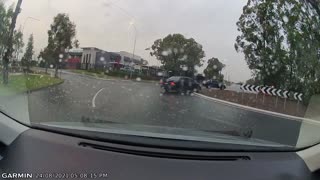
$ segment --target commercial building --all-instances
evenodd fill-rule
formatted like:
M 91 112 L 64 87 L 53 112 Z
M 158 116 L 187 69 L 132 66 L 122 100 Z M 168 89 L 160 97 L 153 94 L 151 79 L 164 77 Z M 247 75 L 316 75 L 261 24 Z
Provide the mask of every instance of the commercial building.
M 143 65 L 146 61 L 141 58 L 140 56 L 129 53 L 125 51 L 115 52 L 110 52 L 94 47 L 84 47 L 80 49 L 73 49 L 69 50 L 66 68 L 71 69 L 107 69 L 112 70 L 119 69 L 126 69 L 137 70 L 141 71 Z
M 83 49 L 70 49 L 67 53 L 67 58 L 65 66 L 65 68 L 70 69 L 80 69 L 81 60 L 83 52 Z

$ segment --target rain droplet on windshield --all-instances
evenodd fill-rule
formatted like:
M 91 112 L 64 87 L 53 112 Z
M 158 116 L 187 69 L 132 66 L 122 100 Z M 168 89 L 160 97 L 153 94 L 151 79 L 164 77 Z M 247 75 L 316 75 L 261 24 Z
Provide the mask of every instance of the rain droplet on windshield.
M 101 56 L 100 61 L 105 61 L 105 59 L 106 58 L 102 57 Z
M 50 68 L 53 68 L 53 65 L 51 63 Z
M 213 69 L 217 69 L 217 65 L 213 65 Z
M 141 79 L 142 78 L 138 77 L 137 76 L 136 81 L 141 81 Z
M 287 16 L 283 16 L 283 20 L 286 24 L 287 23 L 289 19 L 288 18 Z
M 188 56 L 186 55 L 183 56 L 183 57 L 178 60 L 183 61 L 187 60 Z
M 159 76 L 163 76 L 163 72 L 158 72 L 157 75 Z
M 188 67 L 187 66 L 183 66 L 185 67 L 182 67 L 183 72 L 184 71 L 188 71 Z
M 170 54 L 166 51 L 162 51 L 161 55 L 162 54 L 164 56 L 168 56 Z
M 178 49 L 176 48 L 174 48 L 173 51 L 176 55 L 178 53 Z

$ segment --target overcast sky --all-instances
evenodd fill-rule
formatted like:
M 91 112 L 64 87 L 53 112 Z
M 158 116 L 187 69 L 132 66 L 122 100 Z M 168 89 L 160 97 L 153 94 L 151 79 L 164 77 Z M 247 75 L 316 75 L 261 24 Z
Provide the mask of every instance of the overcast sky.
M 250 72 L 247 67 L 242 53 L 237 53 L 234 48 L 235 39 L 238 34 L 237 30 L 236 23 L 242 11 L 242 7 L 246 4 L 246 0 L 24 0 L 22 6 L 22 10 L 17 22 L 17 27 L 24 25 L 25 43 L 29 34 L 33 33 L 35 40 L 35 51 L 37 53 L 47 45 L 47 32 L 54 16 L 58 13 L 67 13 L 76 25 L 77 29 L 77 39 L 79 39 L 81 47 L 97 47 L 107 51 L 125 51 L 132 52 L 135 33 L 134 27 L 130 26 L 130 22 L 134 22 L 137 30 L 137 39 L 136 54 L 148 60 L 150 64 L 160 64 L 157 60 L 151 58 L 145 49 L 151 46 L 156 39 L 162 38 L 171 33 L 180 33 L 189 38 L 194 38 L 198 43 L 202 44 L 206 55 L 205 60 L 212 57 L 216 57 L 223 61 L 227 66 L 223 73 L 229 75 L 231 80 L 236 82 L 240 81 L 244 81 L 250 78 Z M 41 21 L 29 20 L 26 22 L 27 17 L 33 17 Z M 17 0 L 6 0 L 7 6 Z M 202 72 L 206 64 L 198 70 Z

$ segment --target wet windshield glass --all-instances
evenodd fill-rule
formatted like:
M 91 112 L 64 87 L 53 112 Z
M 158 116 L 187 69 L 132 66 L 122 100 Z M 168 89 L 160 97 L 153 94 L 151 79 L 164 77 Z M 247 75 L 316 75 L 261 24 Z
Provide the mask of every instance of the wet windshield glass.
M 0 0 L 0 111 L 21 122 L 33 126 L 39 125 L 96 132 L 115 133 L 147 137 L 180 139 L 207 142 L 219 142 L 237 145 L 242 144 L 272 147 L 284 147 L 299 148 L 320 143 L 320 81 L 320 2 L 313 0 L 241 0 L 229 2 L 222 0 L 174 0 L 170 1 L 162 0 L 94 0 Z

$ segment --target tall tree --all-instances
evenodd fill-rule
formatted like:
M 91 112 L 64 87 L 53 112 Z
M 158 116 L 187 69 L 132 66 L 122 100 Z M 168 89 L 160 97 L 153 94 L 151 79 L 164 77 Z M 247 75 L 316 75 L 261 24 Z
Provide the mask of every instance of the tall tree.
M 43 53 L 43 57 L 47 63 L 47 64 L 51 64 L 55 66 L 55 76 L 58 77 L 59 57 L 60 54 L 64 54 L 67 49 L 71 49 L 73 46 L 73 40 L 75 39 L 76 33 L 76 25 L 72 22 L 67 14 L 65 14 L 61 13 L 54 17 L 54 18 L 53 22 L 50 27 L 50 29 L 48 32 L 48 44 L 46 48 L 44 49 Z M 78 40 L 75 44 L 79 44 Z
M 31 34 L 28 40 L 28 41 L 25 53 L 21 60 L 22 66 L 26 67 L 27 71 L 28 72 L 29 72 L 31 63 L 32 62 L 32 58 L 34 53 L 34 47 L 33 43 L 34 43 L 33 35 Z
M 23 39 L 23 34 L 20 28 L 19 30 L 18 30 L 14 32 L 13 43 L 13 49 L 16 62 L 17 61 L 19 60 L 19 56 L 23 51 L 24 44 Z
M 4 54 L 3 61 L 3 82 L 4 84 L 8 84 L 8 75 L 9 61 L 12 55 L 13 47 L 13 39 L 14 31 L 16 23 L 17 18 L 19 13 L 20 13 L 21 9 L 22 0 L 18 0 L 18 2 L 15 9 L 14 13 L 13 13 L 9 29 L 8 37 L 6 43 L 6 50 Z
M 206 77 L 211 79 L 211 78 L 215 79 L 220 80 L 222 81 L 223 79 L 223 75 L 221 73 L 222 69 L 226 66 L 224 64 L 220 62 L 218 58 L 214 58 L 214 57 L 208 60 L 208 64 L 205 70 L 204 69 L 204 73 Z
M 301 0 L 302 2 L 305 1 L 309 3 L 310 3 L 310 5 L 314 8 L 318 15 L 319 17 L 320 15 L 320 1 L 318 0 Z
M 75 48 L 79 48 L 80 44 L 78 39 L 75 39 L 73 43 L 73 47 Z
M 7 11 L 3 2 L 1 0 L 0 2 L 0 56 L 1 60 L 2 60 L 5 51 L 8 34 L 10 23 L 10 18 L 13 12 L 13 7 L 11 6 Z
M 171 71 L 173 75 L 184 75 L 193 76 L 196 72 L 195 66 L 202 66 L 203 60 L 205 54 L 200 44 L 196 42 L 193 38 L 187 39 L 183 35 L 179 34 L 171 34 L 162 39 L 159 39 L 155 41 L 151 48 L 152 50 L 151 55 L 156 57 L 163 64 L 163 68 L 168 71 Z
M 5 50 L 6 50 L 8 37 L 10 24 L 12 15 L 13 15 L 13 11 L 14 5 L 11 5 L 6 11 L 6 8 L 3 2 L 3 1 L 0 0 L 0 61 L 3 58 Z M 17 61 L 18 56 L 22 51 L 23 45 L 24 47 L 23 39 L 23 35 L 21 29 L 17 30 L 14 30 L 13 41 L 13 49 L 14 55 L 16 58 Z
M 249 67 L 253 72 L 254 78 L 266 85 L 273 85 L 277 87 L 295 91 L 304 92 L 307 98 L 319 90 L 320 86 L 318 80 L 320 75 L 319 56 L 318 51 L 320 48 L 320 20 L 316 10 L 311 3 L 305 2 L 308 0 L 248 0 L 247 4 L 243 7 L 243 12 L 237 23 L 238 29 L 241 33 L 236 39 L 235 49 L 239 52 L 240 51 L 244 53 L 246 61 Z

